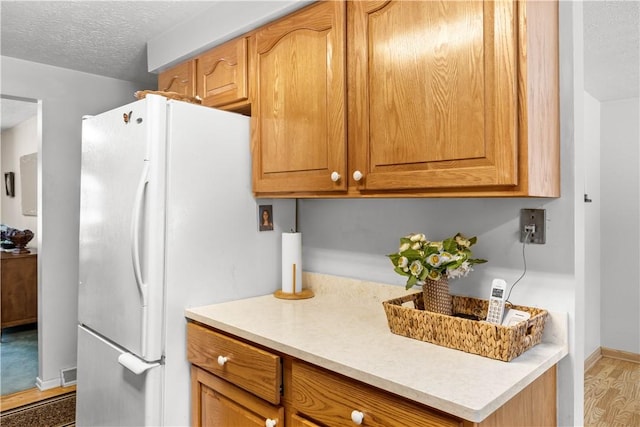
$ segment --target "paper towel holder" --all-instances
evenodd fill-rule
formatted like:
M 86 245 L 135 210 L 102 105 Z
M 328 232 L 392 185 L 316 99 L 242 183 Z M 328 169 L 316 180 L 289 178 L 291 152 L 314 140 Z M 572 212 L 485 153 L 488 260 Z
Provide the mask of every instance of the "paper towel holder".
M 303 289 L 299 292 L 295 292 L 296 286 L 296 264 L 293 264 L 292 269 L 293 267 L 293 274 L 292 293 L 284 292 L 280 289 L 275 291 L 273 295 L 277 298 L 291 300 L 306 299 L 314 297 L 314 292 L 310 289 Z

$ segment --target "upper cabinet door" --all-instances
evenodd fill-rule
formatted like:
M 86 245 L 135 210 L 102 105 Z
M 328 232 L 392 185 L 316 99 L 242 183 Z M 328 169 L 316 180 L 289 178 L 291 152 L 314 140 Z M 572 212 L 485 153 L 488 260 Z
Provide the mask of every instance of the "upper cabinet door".
M 514 186 L 518 183 L 517 11 L 514 1 L 355 1 L 349 3 L 348 39 L 350 43 L 348 68 L 350 169 L 362 173 L 352 184 L 359 190 L 432 189 Z
M 260 193 L 298 191 L 346 191 L 347 181 L 346 177 L 345 82 L 345 3 L 340 1 L 328 1 L 317 3 L 257 30 L 254 37 L 256 98 L 252 104 L 253 127 L 252 140 L 254 191 Z
M 159 74 L 158 79 L 158 90 L 163 91 L 179 93 L 186 96 L 194 96 L 196 92 L 195 89 L 195 71 L 194 60 L 189 60 Z
M 197 93 L 201 97 L 203 106 L 219 107 L 240 102 L 248 102 L 248 69 L 247 65 L 248 55 L 247 51 L 248 41 L 246 37 L 240 37 L 210 50 L 197 58 Z

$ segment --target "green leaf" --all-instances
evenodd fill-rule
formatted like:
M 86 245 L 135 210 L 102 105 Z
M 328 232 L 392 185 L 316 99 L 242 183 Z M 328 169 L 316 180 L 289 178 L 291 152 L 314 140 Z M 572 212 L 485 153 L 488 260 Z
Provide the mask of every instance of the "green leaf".
M 475 237 L 473 237 L 469 239 L 468 239 L 471 245 L 475 244 L 477 241 L 477 237 L 473 236 Z
M 397 273 L 404 276 L 410 276 L 410 273 L 406 272 L 399 267 L 395 267 L 394 270 Z
M 408 280 L 407 282 L 407 286 L 412 286 L 416 284 L 418 279 L 415 276 L 411 275 L 410 275 Z

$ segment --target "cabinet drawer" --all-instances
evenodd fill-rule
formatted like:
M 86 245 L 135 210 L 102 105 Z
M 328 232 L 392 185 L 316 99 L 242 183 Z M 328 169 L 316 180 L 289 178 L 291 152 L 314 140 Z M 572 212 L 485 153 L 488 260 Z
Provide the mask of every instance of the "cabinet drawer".
M 439 426 L 463 426 L 463 421 L 422 405 L 412 403 L 402 398 L 356 381 L 298 362 L 294 362 L 292 368 L 292 392 L 293 404 L 296 410 L 314 421 L 331 426 L 354 426 L 351 417 L 354 410 L 360 412 L 364 415 L 361 426 L 405 426 L 409 425 L 414 427 Z
M 187 355 L 189 362 L 200 367 L 265 400 L 274 404 L 279 404 L 282 379 L 280 357 L 237 340 L 192 323 L 187 323 Z

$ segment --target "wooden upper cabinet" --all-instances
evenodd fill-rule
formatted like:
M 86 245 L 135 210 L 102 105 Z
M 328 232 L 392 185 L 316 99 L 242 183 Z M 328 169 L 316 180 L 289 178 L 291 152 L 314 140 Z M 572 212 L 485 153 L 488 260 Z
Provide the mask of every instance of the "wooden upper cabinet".
M 471 1 L 360 1 L 349 3 L 348 37 L 353 47 L 349 59 L 349 109 L 354 126 L 350 126 L 349 141 L 352 152 L 352 169 L 360 171 L 364 177 L 356 184 L 363 190 L 420 189 L 491 186 L 514 186 L 518 184 L 517 59 L 517 12 L 515 2 Z
M 196 58 L 197 94 L 202 100 L 202 104 L 211 107 L 220 107 L 241 104 L 248 104 L 248 38 L 241 37 L 209 50 Z
M 348 36 L 350 52 L 348 65 L 349 157 L 350 174 L 358 170 L 359 178 L 351 181 L 352 193 L 369 194 L 388 190 L 426 196 L 559 196 L 558 23 L 556 2 L 517 1 L 358 1 L 348 3 Z
M 258 193 L 300 191 L 345 191 L 347 187 L 346 170 L 345 83 L 345 3 L 337 0 L 316 3 L 273 23 L 260 28 L 254 34 L 256 98 L 252 104 L 253 127 L 252 134 L 253 175 L 254 191 Z
M 191 60 L 180 64 L 159 74 L 158 79 L 158 91 L 176 92 L 188 96 L 193 96 L 196 94 L 195 85 L 195 65 L 193 60 Z

